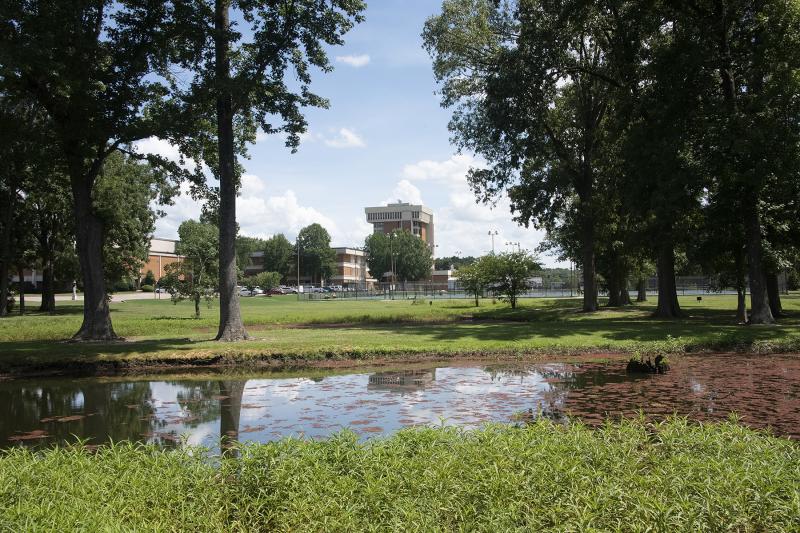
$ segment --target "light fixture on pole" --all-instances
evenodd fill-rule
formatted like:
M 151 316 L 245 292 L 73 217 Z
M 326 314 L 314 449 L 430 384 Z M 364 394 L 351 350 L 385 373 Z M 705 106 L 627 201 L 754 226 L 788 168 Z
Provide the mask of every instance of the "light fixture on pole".
M 495 251 L 494 238 L 496 235 L 500 235 L 498 230 L 489 230 L 487 234 L 491 236 L 492 248 L 492 255 L 494 255 Z
M 521 252 L 521 243 L 519 242 L 505 242 L 506 246 L 511 246 L 513 252 L 513 247 L 516 246 L 517 248 L 517 252 Z

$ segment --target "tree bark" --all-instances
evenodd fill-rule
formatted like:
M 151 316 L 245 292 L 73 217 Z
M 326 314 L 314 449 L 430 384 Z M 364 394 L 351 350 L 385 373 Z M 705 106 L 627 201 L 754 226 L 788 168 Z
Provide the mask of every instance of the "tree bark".
M 83 321 L 80 329 L 72 338 L 77 341 L 102 340 L 113 340 L 118 338 L 113 329 L 107 297 L 103 258 L 104 222 L 93 210 L 91 194 L 91 180 L 83 176 L 83 168 L 77 177 L 78 170 L 72 170 L 71 182 L 76 223 L 76 244 L 83 283 L 84 303 L 83 308 L 84 312 Z
M 582 233 L 583 241 L 582 245 L 583 275 L 583 283 L 584 289 L 582 310 L 585 312 L 593 312 L 598 310 L 595 257 L 595 230 L 593 217 L 584 213 L 582 225 Z
M 24 316 L 25 312 L 25 292 L 24 271 L 24 267 L 18 264 L 17 269 L 19 281 L 19 314 Z
M 200 295 L 196 294 L 194 297 L 195 316 L 196 320 L 200 318 Z
M 766 275 L 763 266 L 763 252 L 761 234 L 761 222 L 755 198 L 747 216 L 746 229 L 747 236 L 747 249 L 751 304 L 750 319 L 749 324 L 771 324 L 775 322 L 769 303 Z
M 618 282 L 618 278 L 614 272 L 608 274 L 606 278 L 607 282 L 608 299 L 607 306 L 610 307 L 618 307 L 622 305 L 620 298 L 620 288 Z
M 51 256 L 43 259 L 43 280 L 41 296 L 41 302 L 39 311 L 44 313 L 55 314 L 55 301 L 54 278 L 54 268 Z
M 773 317 L 780 317 L 782 314 L 782 307 L 780 295 L 779 283 L 777 274 L 773 273 L 766 274 L 766 285 L 767 289 L 769 306 Z
M 15 192 L 11 185 L 8 195 L 3 215 L 3 231 L 0 237 L 0 316 L 8 315 L 7 302 L 9 294 L 9 280 L 11 257 L 11 245 L 12 225 L 13 221 Z
M 647 302 L 647 282 L 645 278 L 639 278 L 637 285 L 637 302 Z
M 632 301 L 628 289 L 627 284 L 628 286 L 628 281 L 626 277 L 623 277 L 620 284 L 620 294 L 619 298 L 622 306 L 632 305 Z
M 216 104 L 220 187 L 219 224 L 220 267 L 219 274 L 220 309 L 220 322 L 217 340 L 228 341 L 244 340 L 248 338 L 241 316 L 238 291 L 236 290 L 237 276 L 235 245 L 236 231 L 236 180 L 233 123 L 233 109 L 231 91 L 229 45 L 229 14 L 230 0 L 215 0 L 215 66 Z
M 675 279 L 674 252 L 671 241 L 667 240 L 659 248 L 657 263 L 658 289 L 658 303 L 654 316 L 658 318 L 677 318 L 681 316 L 681 312 L 678 300 Z
M 741 287 L 737 287 L 737 322 L 740 323 L 745 324 L 748 322 L 748 318 L 746 302 L 746 291 Z

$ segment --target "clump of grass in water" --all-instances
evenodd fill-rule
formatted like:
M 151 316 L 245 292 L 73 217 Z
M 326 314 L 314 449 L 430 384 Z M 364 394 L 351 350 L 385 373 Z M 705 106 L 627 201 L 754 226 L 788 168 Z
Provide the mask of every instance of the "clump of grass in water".
M 94 455 L 76 447 L 34 452 L 18 448 L 0 454 L 0 523 L 11 530 L 133 529 L 250 530 L 456 530 L 563 529 L 691 531 L 710 529 L 797 531 L 800 512 L 800 448 L 796 443 L 742 427 L 734 420 L 719 424 L 694 424 L 680 418 L 653 425 L 637 420 L 608 423 L 596 431 L 575 423 L 563 426 L 540 420 L 523 427 L 493 425 L 473 432 L 451 427 L 403 430 L 390 438 L 361 442 L 354 433 L 344 432 L 323 441 L 286 440 L 270 444 L 242 446 L 240 460 L 223 461 L 219 469 L 196 451 L 162 452 L 153 447 L 122 444 L 99 448 Z

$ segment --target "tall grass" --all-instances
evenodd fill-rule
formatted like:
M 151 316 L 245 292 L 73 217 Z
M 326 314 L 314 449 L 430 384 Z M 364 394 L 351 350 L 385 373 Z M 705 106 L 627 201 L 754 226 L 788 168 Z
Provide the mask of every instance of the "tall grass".
M 297 531 L 349 531 L 392 530 L 412 531 L 603 530 L 642 531 L 797 531 L 800 527 L 800 448 L 796 443 L 744 428 L 733 421 L 705 426 L 674 419 L 653 426 L 639 420 L 610 423 L 595 431 L 580 425 L 558 426 L 544 421 L 520 428 L 496 425 L 473 432 L 449 428 L 404 430 L 387 439 L 360 442 L 354 434 L 342 433 L 324 441 L 291 440 L 243 447 L 239 460 L 224 460 L 219 468 L 197 451 L 163 452 L 151 447 L 122 444 L 100 448 L 94 453 L 74 447 L 37 452 L 17 448 L 0 454 L 0 529 L 64 531 L 78 529 L 98 530 Z

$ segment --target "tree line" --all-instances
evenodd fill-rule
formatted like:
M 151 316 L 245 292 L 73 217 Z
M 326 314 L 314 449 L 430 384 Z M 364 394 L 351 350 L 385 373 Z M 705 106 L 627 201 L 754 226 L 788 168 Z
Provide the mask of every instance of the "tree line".
M 215 215 L 219 241 L 220 324 L 217 339 L 230 341 L 248 337 L 239 312 L 235 240 L 237 233 L 235 202 L 241 170 L 236 156 L 243 156 L 259 129 L 268 134 L 283 134 L 288 148 L 295 150 L 308 126 L 302 110 L 308 107 L 327 107 L 328 101 L 310 90 L 312 71 L 331 71 L 327 48 L 343 44 L 343 35 L 362 19 L 362 0 L 291 0 L 239 2 L 228 0 L 78 0 L 73 2 L 11 0 L 0 5 L 0 101 L 3 116 L 2 169 L 0 173 L 3 200 L 2 265 L 7 272 L 18 247 L 11 242 L 15 236 L 14 211 L 30 195 L 61 179 L 69 193 L 72 230 L 84 294 L 83 322 L 74 340 L 109 340 L 117 338 L 109 313 L 106 251 L 115 228 L 101 205 L 101 182 L 109 161 L 121 154 L 161 170 L 172 185 L 189 179 L 192 191 Z M 135 148 L 138 141 L 154 137 L 166 140 L 180 149 L 180 163 Z M 36 166 L 43 162 L 54 165 L 58 172 Z M 2 289 L 7 292 L 7 276 L 2 276 Z
M 478 154 L 487 164 L 470 170 L 469 182 L 478 199 L 489 202 L 507 194 L 515 221 L 547 230 L 547 246 L 582 269 L 583 311 L 598 309 L 598 274 L 607 281 L 610 306 L 628 303 L 628 283 L 657 271 L 659 295 L 656 316 L 668 318 L 681 316 L 675 281 L 676 263 L 688 259 L 724 284 L 738 289 L 738 318 L 753 324 L 771 324 L 781 313 L 778 273 L 797 265 L 800 247 L 800 60 L 800 2 L 775 0 L 590 1 L 586 0 L 444 0 L 441 13 L 426 21 L 423 36 L 441 90 L 442 105 L 454 110 L 449 126 L 457 147 Z M 749 316 L 745 296 L 750 293 Z

